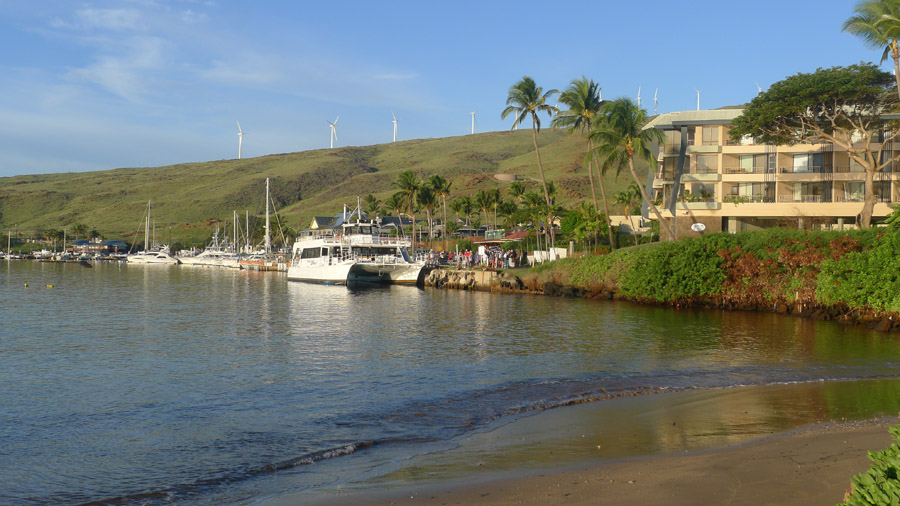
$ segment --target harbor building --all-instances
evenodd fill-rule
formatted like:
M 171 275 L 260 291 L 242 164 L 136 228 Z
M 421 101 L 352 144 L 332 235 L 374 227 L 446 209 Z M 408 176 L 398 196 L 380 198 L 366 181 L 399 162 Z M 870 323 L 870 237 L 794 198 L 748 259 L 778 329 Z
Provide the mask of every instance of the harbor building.
M 865 169 L 850 158 L 848 152 L 830 143 L 785 145 L 757 144 L 750 135 L 735 142 L 728 137 L 732 121 L 744 111 L 741 107 L 667 113 L 656 117 L 646 126 L 663 130 L 665 143 L 653 147 L 657 156 L 657 171 L 648 175 L 648 189 L 656 197 L 662 217 L 676 220 L 675 238 L 698 235 L 696 223 L 702 223 L 708 232 L 728 231 L 735 232 L 780 226 L 825 229 L 856 228 L 863 205 Z M 875 191 L 878 201 L 874 209 L 873 220 L 884 218 L 892 212 L 891 204 L 900 201 L 900 164 L 893 162 L 875 174 Z M 889 143 L 882 155 L 888 160 L 895 148 Z

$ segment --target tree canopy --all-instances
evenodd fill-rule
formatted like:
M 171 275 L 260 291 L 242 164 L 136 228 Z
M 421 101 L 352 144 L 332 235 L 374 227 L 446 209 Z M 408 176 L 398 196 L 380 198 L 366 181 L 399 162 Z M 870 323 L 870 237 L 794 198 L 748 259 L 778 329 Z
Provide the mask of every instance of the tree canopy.
M 735 142 L 745 135 L 752 135 L 758 143 L 767 143 L 780 145 L 807 142 L 814 139 L 846 146 L 851 141 L 851 132 L 858 131 L 864 134 L 874 128 L 880 127 L 883 122 L 880 114 L 888 111 L 896 104 L 898 95 L 892 88 L 893 77 L 869 62 L 844 67 L 820 68 L 812 73 L 800 73 L 773 84 L 770 88 L 753 99 L 740 116 L 733 121 L 730 136 Z

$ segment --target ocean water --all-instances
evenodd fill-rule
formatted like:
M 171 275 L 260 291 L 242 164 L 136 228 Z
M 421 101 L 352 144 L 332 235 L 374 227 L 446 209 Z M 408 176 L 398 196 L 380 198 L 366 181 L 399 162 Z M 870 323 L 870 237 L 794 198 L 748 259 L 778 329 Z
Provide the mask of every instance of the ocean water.
M 452 446 L 454 438 L 556 406 L 647 394 L 737 386 L 896 378 L 900 369 L 900 338 L 893 334 L 769 314 L 683 311 L 618 303 L 393 287 L 356 289 L 289 282 L 280 274 L 181 267 L 98 264 L 90 269 L 79 265 L 13 261 L 0 263 L 0 461 L 0 504 L 250 504 L 282 495 L 372 478 L 397 462 Z M 823 417 L 896 411 L 897 394 L 881 390 L 839 401 L 815 400 Z

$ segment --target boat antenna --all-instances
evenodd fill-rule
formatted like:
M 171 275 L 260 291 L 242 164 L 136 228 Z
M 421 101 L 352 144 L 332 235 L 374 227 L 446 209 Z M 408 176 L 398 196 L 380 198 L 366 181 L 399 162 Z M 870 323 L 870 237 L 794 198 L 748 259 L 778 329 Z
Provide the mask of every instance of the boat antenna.
M 357 196 L 357 223 L 360 223 L 362 209 L 361 211 L 361 201 L 359 196 Z

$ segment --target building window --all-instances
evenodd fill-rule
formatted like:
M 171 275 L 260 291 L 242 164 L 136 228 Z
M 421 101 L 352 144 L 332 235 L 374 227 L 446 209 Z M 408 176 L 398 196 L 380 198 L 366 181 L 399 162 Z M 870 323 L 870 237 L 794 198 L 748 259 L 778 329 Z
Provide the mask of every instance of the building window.
M 713 174 L 718 172 L 718 155 L 696 155 L 696 174 Z
M 719 126 L 703 126 L 702 129 L 702 141 L 703 145 L 719 145 Z

